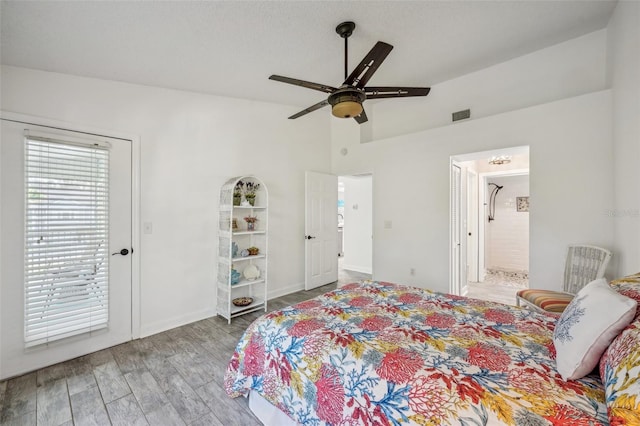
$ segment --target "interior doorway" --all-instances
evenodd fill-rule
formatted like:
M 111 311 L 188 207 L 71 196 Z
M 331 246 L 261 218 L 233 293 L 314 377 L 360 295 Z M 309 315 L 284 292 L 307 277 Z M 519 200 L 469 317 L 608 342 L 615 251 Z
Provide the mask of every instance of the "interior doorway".
M 451 157 L 450 250 L 450 289 L 452 293 L 513 304 L 515 299 L 515 292 L 528 286 L 529 254 L 529 147 L 515 147 L 506 149 L 465 154 Z
M 340 284 L 372 278 L 373 270 L 373 178 L 373 174 L 358 174 L 360 175 L 338 176 L 338 203 L 337 207 L 338 225 L 338 280 Z

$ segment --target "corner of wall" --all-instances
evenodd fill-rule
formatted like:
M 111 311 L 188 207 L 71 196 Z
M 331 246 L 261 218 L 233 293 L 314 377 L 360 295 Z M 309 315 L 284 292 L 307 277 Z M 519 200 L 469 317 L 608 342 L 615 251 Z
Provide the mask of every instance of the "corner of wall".
M 607 81 L 611 83 L 612 103 L 612 144 L 614 173 L 614 206 L 607 212 L 614 225 L 614 261 L 618 276 L 634 273 L 640 270 L 640 182 L 636 179 L 630 178 L 629 170 L 634 170 L 640 160 L 640 123 L 637 118 L 640 114 L 640 3 L 623 1 L 617 3 L 607 28 Z

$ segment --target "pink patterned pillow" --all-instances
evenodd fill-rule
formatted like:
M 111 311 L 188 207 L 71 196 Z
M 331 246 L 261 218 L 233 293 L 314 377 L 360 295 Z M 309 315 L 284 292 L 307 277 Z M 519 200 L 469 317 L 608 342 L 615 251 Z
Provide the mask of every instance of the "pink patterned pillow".
M 609 420 L 611 425 L 640 425 L 640 320 L 636 320 L 631 324 L 613 341 L 600 360 L 600 374 L 604 387 Z
M 634 321 L 624 329 L 620 335 L 614 339 L 601 358 L 599 366 L 601 379 L 604 385 L 607 406 L 610 424 L 614 426 L 625 425 L 640 425 L 640 308 L 638 308 Z M 611 287 L 616 291 L 628 297 L 635 299 L 640 306 L 640 272 L 611 282 Z
M 637 301 L 639 307 L 636 313 L 635 319 L 638 319 L 640 316 L 640 272 L 623 278 L 621 278 L 610 282 L 610 286 L 619 293 L 624 295 Z

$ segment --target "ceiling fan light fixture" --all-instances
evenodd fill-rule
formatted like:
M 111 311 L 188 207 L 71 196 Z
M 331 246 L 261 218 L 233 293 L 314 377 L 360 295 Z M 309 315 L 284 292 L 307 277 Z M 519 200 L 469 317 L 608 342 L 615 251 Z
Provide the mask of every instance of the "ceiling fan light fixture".
M 360 91 L 349 88 L 344 89 L 340 89 L 329 96 L 328 101 L 332 107 L 332 114 L 339 118 L 351 118 L 359 116 L 363 110 L 362 102 L 366 99 L 366 95 Z
M 352 118 L 358 116 L 362 113 L 363 109 L 362 105 L 355 101 L 344 101 L 333 105 L 332 110 L 333 115 L 339 118 Z

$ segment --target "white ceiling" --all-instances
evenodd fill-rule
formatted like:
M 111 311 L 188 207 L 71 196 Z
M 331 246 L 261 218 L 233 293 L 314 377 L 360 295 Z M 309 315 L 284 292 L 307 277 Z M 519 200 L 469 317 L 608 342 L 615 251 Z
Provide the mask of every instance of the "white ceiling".
M 1 26 L 1 59 L 3 64 L 119 81 L 279 103 L 304 107 L 322 100 L 321 93 L 268 80 L 271 73 L 337 86 L 344 80 L 344 42 L 335 32 L 336 24 L 346 20 L 355 20 L 357 27 L 349 42 L 349 66 L 350 72 L 379 39 L 393 45 L 394 49 L 369 83 L 375 85 L 429 86 L 605 27 L 615 6 L 615 0 L 597 1 L 338 1 L 4 1 L 0 2 Z

